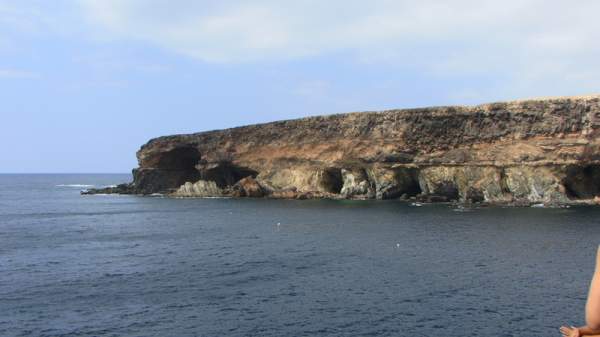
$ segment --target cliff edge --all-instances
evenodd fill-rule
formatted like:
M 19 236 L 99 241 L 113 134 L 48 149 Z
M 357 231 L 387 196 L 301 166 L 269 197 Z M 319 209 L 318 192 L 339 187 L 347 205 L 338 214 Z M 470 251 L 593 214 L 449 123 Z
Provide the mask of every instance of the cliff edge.
M 384 199 L 402 198 L 429 201 L 449 201 L 503 203 L 513 204 L 550 203 L 556 204 L 590 202 L 600 195 L 600 95 L 537 99 L 487 104 L 469 107 L 455 106 L 353 113 L 313 117 L 190 134 L 160 137 L 151 140 L 137 152 L 139 167 L 133 171 L 134 181 L 108 190 L 91 190 L 86 193 L 121 193 L 144 194 L 161 193 L 179 197 L 235 196 L 240 197 Z

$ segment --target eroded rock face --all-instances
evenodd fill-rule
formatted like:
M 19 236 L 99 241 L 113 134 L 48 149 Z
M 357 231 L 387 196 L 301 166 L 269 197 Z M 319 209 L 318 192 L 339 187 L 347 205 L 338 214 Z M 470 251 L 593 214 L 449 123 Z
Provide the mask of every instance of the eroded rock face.
M 391 168 L 384 165 L 374 165 L 367 170 L 369 180 L 375 184 L 375 197 L 378 199 L 391 199 L 398 198 L 402 196 L 411 197 L 421 194 L 422 190 L 421 190 L 418 179 L 418 170 L 414 168 L 406 167 Z
M 237 182 L 232 188 L 232 196 L 239 197 L 251 197 L 255 198 L 262 197 L 266 194 L 263 188 L 255 179 L 250 176 L 242 179 Z
M 352 169 L 342 169 L 341 172 L 343 183 L 342 187 L 340 191 L 341 196 L 348 198 L 364 198 L 366 199 L 375 197 L 375 191 L 364 168 L 354 168 Z
M 170 193 L 176 195 L 220 193 L 224 195 L 256 197 L 381 199 L 416 198 L 420 200 L 504 203 L 563 203 L 592 200 L 600 195 L 600 96 L 543 99 L 487 104 L 470 107 L 443 107 L 344 114 L 314 117 L 184 135 L 161 137 L 151 140 L 137 152 L 139 168 L 134 171 L 134 181 L 128 192 L 141 194 Z

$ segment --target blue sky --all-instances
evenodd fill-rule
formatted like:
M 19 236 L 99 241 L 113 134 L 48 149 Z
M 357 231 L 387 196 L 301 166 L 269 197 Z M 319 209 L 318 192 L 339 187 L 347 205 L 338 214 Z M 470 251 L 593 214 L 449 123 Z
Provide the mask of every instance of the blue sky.
M 600 19 L 600 1 L 478 0 L 434 1 L 380 0 L 216 1 L 160 0 L 0 1 L 0 172 L 128 172 L 136 166 L 135 151 L 149 139 L 161 135 L 193 132 L 329 113 L 454 104 L 472 104 L 519 98 L 600 93 Z

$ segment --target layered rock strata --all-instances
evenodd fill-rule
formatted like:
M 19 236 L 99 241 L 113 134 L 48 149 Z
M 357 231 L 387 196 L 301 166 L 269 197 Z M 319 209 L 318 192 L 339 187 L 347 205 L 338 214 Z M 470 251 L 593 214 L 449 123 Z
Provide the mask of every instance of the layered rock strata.
M 139 167 L 133 171 L 134 182 L 122 188 L 122 193 L 148 194 L 160 193 L 184 197 L 229 196 L 244 197 L 380 199 L 413 198 L 418 200 L 504 203 L 512 204 L 589 202 L 600 195 L 600 95 L 590 96 L 540 99 L 488 104 L 469 107 L 455 106 L 353 113 L 313 117 L 183 135 L 166 136 L 152 139 L 137 152 Z

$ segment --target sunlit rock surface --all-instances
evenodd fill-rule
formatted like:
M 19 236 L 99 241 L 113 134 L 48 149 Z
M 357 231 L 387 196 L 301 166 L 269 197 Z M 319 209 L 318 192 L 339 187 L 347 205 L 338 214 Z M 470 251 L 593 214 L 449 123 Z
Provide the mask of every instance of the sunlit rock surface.
M 177 190 L 172 193 L 173 196 L 182 197 L 214 197 L 223 196 L 223 190 L 218 187 L 214 181 L 199 180 L 195 182 L 187 182 L 180 186 Z
M 424 201 L 449 201 L 503 203 L 507 204 L 592 202 L 600 193 L 600 140 L 598 136 L 600 125 L 600 95 L 539 99 L 478 105 L 470 107 L 455 106 L 353 113 L 305 118 L 192 134 L 160 137 L 149 141 L 137 153 L 139 168 L 134 170 L 134 182 L 124 192 L 142 194 L 162 193 L 180 196 L 217 196 L 290 198 L 413 199 Z

